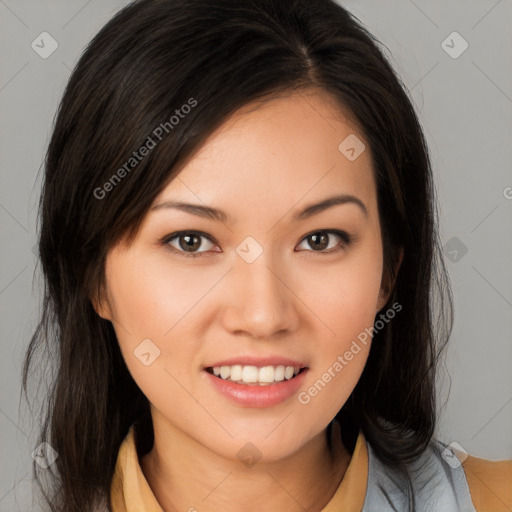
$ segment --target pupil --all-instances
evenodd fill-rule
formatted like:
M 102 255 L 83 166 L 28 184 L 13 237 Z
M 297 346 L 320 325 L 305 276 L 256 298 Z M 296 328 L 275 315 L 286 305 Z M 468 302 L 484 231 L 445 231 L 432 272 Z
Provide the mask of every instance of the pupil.
M 328 245 L 327 241 L 327 237 L 325 233 L 321 233 L 317 234 L 314 234 L 310 237 L 314 240 L 313 244 L 316 244 L 318 249 L 324 249 Z M 323 237 L 323 243 L 319 242 L 321 243 L 318 245 L 319 239 L 318 241 L 319 237 L 321 240 Z
M 200 246 L 199 237 L 196 235 L 186 235 L 181 237 L 184 239 L 186 244 L 184 247 L 181 243 L 183 249 L 196 249 Z M 196 243 L 191 242 L 191 240 L 194 240 L 195 238 Z

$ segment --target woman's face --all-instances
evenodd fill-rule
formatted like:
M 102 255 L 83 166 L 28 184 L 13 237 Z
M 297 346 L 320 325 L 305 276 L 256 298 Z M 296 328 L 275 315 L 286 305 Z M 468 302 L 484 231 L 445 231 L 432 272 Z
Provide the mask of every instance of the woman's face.
M 108 255 L 106 265 L 106 299 L 96 308 L 101 315 L 113 321 L 124 359 L 136 383 L 151 402 L 154 426 L 177 433 L 224 457 L 235 460 L 247 441 L 256 446 L 263 460 L 276 460 L 292 454 L 322 432 L 348 398 L 363 371 L 371 343 L 365 330 L 373 326 L 375 315 L 388 299 L 381 291 L 383 260 L 376 192 L 369 149 L 362 146 L 362 135 L 325 93 L 310 91 L 272 100 L 251 111 L 247 108 L 236 113 L 216 132 L 156 198 L 132 246 L 117 245 Z M 313 207 L 337 195 L 346 198 L 327 207 Z M 176 202 L 195 206 L 173 207 Z

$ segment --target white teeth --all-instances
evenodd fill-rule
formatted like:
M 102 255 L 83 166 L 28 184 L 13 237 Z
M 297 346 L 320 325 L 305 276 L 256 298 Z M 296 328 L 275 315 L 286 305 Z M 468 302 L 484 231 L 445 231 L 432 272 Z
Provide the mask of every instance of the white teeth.
M 258 368 L 254 366 L 244 366 L 242 372 L 242 378 L 243 382 L 248 383 L 254 383 L 258 381 Z
M 222 379 L 227 379 L 229 376 L 230 378 L 231 367 L 229 366 L 221 366 L 220 369 L 220 375 Z
M 270 385 L 272 383 L 290 379 L 299 373 L 301 367 L 286 366 L 282 365 L 261 367 L 251 366 L 234 365 L 232 366 L 219 366 L 213 367 L 213 374 L 225 380 L 230 380 L 242 384 L 249 384 Z
M 277 381 L 283 381 L 285 377 L 285 367 L 282 365 L 278 365 L 280 366 L 275 367 L 274 372 L 274 380 Z
M 292 378 L 294 374 L 294 368 L 295 367 L 287 366 L 285 370 L 285 378 L 288 379 Z
M 232 366 L 231 367 L 231 371 L 230 376 L 231 380 L 237 381 L 242 380 L 243 368 L 241 365 L 234 365 Z
M 259 369 L 259 374 L 258 378 L 259 382 L 270 383 L 274 382 L 274 367 L 272 366 L 267 366 Z

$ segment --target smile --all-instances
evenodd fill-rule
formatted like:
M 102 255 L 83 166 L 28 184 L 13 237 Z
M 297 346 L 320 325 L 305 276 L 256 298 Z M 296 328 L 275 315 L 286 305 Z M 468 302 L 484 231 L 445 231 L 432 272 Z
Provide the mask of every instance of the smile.
M 223 380 L 230 381 L 242 385 L 250 385 L 269 386 L 284 381 L 290 380 L 306 369 L 297 366 L 271 365 L 260 367 L 249 365 L 233 365 L 229 366 L 217 366 L 205 368 L 207 372 Z

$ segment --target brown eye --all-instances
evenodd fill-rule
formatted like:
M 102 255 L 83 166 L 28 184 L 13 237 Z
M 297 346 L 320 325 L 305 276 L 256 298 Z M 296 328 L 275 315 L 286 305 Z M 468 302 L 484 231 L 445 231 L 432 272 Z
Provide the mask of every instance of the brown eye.
M 163 243 L 171 248 L 172 251 L 183 256 L 201 256 L 204 252 L 208 252 L 214 245 L 210 238 L 204 234 L 196 232 L 181 231 L 164 238 Z M 204 245 L 202 240 L 206 240 L 212 246 L 205 249 L 207 250 L 198 251 L 198 249 Z M 179 241 L 176 247 L 175 241 Z
M 328 246 L 329 242 L 329 236 L 325 233 L 320 232 L 308 236 L 308 242 L 310 246 L 316 249 L 320 250 L 324 250 Z
M 199 236 L 195 234 L 189 235 L 181 235 L 178 237 L 180 249 L 181 248 L 186 251 L 194 251 L 198 249 L 201 245 L 201 240 Z
M 305 236 L 301 243 L 306 243 L 313 250 L 309 250 L 309 252 L 316 252 L 326 254 L 337 252 L 350 245 L 352 238 L 348 233 L 336 230 L 324 230 L 322 231 L 317 231 Z M 338 243 L 336 243 L 336 239 L 338 239 Z

